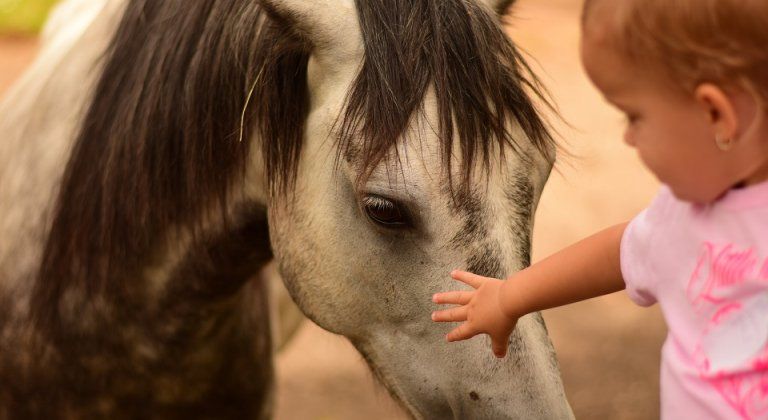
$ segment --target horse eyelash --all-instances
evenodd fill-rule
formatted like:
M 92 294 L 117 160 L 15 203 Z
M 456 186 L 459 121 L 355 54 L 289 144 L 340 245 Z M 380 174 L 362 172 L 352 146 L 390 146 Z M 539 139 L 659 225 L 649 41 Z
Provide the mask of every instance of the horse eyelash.
M 366 196 L 363 200 L 363 205 L 368 206 L 379 208 L 385 208 L 387 209 L 395 207 L 395 203 L 391 201 L 378 196 L 370 195 L 372 196 Z

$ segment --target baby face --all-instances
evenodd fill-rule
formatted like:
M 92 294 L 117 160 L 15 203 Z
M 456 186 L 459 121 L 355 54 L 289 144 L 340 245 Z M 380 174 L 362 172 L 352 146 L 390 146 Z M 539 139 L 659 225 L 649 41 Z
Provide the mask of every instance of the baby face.
M 649 63 L 643 68 L 618 52 L 611 38 L 610 24 L 599 26 L 599 18 L 595 18 L 590 27 L 584 31 L 581 50 L 582 60 L 587 74 L 609 103 L 619 109 L 627 118 L 624 140 L 630 146 L 636 149 L 641 159 L 662 183 L 668 185 L 679 199 L 700 203 L 708 203 L 718 198 L 740 180 L 733 172 L 731 163 L 725 161 L 731 156 L 719 149 L 715 141 L 710 114 L 695 98 L 674 87 L 654 70 L 654 63 Z

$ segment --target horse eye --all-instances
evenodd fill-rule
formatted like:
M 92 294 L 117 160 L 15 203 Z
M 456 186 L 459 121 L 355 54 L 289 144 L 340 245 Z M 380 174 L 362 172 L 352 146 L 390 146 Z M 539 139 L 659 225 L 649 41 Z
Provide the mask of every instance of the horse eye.
M 399 203 L 383 197 L 375 195 L 369 195 L 363 198 L 362 203 L 367 216 L 374 222 L 388 228 L 402 228 L 409 225 L 407 214 L 401 207 Z

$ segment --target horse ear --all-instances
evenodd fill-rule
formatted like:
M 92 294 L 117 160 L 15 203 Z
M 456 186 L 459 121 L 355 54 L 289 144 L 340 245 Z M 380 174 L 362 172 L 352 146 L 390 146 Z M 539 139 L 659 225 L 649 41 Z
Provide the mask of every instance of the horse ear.
M 500 16 L 504 16 L 509 8 L 517 0 L 482 0 L 485 4 L 496 12 Z
M 260 0 L 260 3 L 269 14 L 291 26 L 309 41 L 316 50 L 327 51 L 357 45 L 351 42 L 354 38 L 352 34 L 359 32 L 355 5 L 354 0 Z

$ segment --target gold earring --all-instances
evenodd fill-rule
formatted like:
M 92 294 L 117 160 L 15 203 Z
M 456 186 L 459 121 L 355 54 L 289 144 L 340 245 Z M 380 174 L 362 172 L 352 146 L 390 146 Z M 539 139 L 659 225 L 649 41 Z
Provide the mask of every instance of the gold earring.
M 715 141 L 718 147 L 721 151 L 729 151 L 733 146 L 733 139 L 729 137 L 725 138 L 720 135 L 721 134 L 716 134 L 715 137 Z

